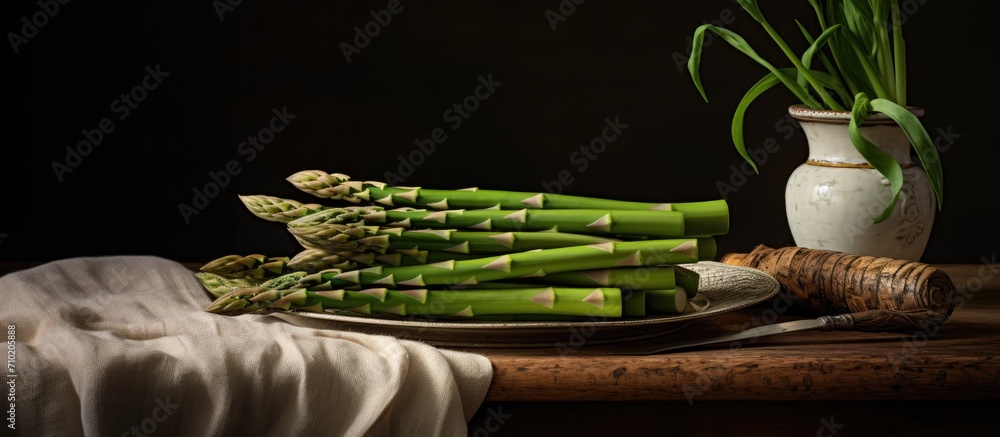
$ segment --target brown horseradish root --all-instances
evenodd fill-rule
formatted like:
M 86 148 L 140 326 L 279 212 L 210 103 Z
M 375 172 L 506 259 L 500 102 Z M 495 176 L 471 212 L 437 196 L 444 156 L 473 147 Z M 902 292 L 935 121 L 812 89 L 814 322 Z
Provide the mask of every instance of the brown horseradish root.
M 760 244 L 749 253 L 729 253 L 720 258 L 721 263 L 758 269 L 775 278 L 781 285 L 782 291 L 791 297 L 797 305 L 821 314 L 830 315 L 875 311 L 900 315 L 917 314 L 921 323 L 945 324 L 954 310 L 956 287 L 948 274 L 942 270 L 921 262 L 883 257 L 853 255 L 840 252 L 791 246 L 776 249 Z

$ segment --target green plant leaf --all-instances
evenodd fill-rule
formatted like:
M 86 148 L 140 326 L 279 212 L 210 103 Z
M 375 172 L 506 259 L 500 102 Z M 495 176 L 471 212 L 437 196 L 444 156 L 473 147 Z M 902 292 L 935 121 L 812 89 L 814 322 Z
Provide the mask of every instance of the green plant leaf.
M 849 106 L 853 100 L 850 93 L 851 87 L 848 77 L 843 77 L 836 75 L 837 70 L 827 57 L 820 48 L 816 53 L 827 70 L 834 73 L 828 73 L 811 69 L 814 78 L 826 87 L 835 91 L 845 106 Z M 804 26 L 796 20 L 803 35 L 812 47 L 815 41 Z M 806 78 L 800 74 L 797 81 L 802 85 Z M 805 59 L 805 55 L 803 62 L 808 68 L 811 63 L 811 59 Z M 827 45 L 831 45 L 834 34 L 831 34 L 827 41 Z
M 940 161 L 940 157 L 934 144 L 928 133 L 917 117 L 904 107 L 892 101 L 884 99 L 876 99 L 871 101 L 872 110 L 883 113 L 893 119 L 903 130 L 919 157 L 922 166 L 930 181 L 936 197 L 939 211 L 943 203 L 943 173 Z
M 844 97 L 848 95 L 848 91 L 838 77 L 822 71 L 812 70 L 811 72 L 813 75 L 823 86 L 832 90 L 840 96 Z
M 843 5 L 847 26 L 850 32 L 856 39 L 859 46 L 863 48 L 871 60 L 877 59 L 877 34 L 872 23 L 874 15 L 868 0 L 844 0 Z
M 692 47 L 690 56 L 688 60 L 688 70 L 696 87 L 705 101 L 708 102 L 707 94 L 704 89 L 700 75 L 700 70 L 701 58 L 703 49 L 704 33 L 712 24 L 704 24 L 695 29 L 692 41 Z
M 857 74 L 863 74 L 865 79 L 863 82 L 870 86 L 873 90 L 876 98 L 891 98 L 882 82 L 883 78 L 864 51 L 865 50 L 861 43 L 857 40 L 856 36 L 850 32 L 844 32 L 840 35 L 845 37 L 843 40 L 846 44 L 853 52 L 853 58 L 860 67 L 861 72 L 854 72 Z
M 763 20 L 763 16 L 759 8 L 759 6 L 756 0 L 737 0 L 737 3 L 756 20 L 759 21 Z
M 856 97 L 852 110 L 849 128 L 849 134 L 853 144 L 860 154 L 878 171 L 889 181 L 893 194 L 892 200 L 879 217 L 875 218 L 874 223 L 881 223 L 889 217 L 895 208 L 902 186 L 903 176 L 900 164 L 890 155 L 877 147 L 862 135 L 860 128 L 873 108 L 869 97 L 863 93 L 859 93 Z
M 817 16 L 818 21 L 822 30 L 825 30 L 827 27 L 826 17 L 825 16 L 819 0 L 808 0 L 811 6 L 814 10 Z
M 842 70 L 837 66 L 840 62 L 831 61 L 824 50 L 818 50 L 817 55 L 830 75 L 838 79 L 842 84 L 841 88 L 847 91 L 838 95 L 842 102 L 846 106 L 851 106 L 853 92 L 856 92 L 856 87 L 852 82 L 852 78 L 848 75 L 838 74 Z M 817 10 L 817 16 L 823 30 L 828 29 L 823 12 L 820 8 L 818 0 L 809 0 Z M 812 45 L 815 41 L 808 29 L 799 21 L 795 20 L 796 23 L 807 42 Z M 831 35 L 826 44 L 826 48 L 836 57 L 837 52 L 835 35 Z M 804 77 L 800 77 L 800 83 L 805 80 Z M 842 25 L 837 24 L 841 28 L 842 30 Z
M 812 89 L 823 103 L 826 108 L 838 110 L 842 109 L 839 104 L 812 76 L 809 72 L 809 68 L 802 65 L 801 59 L 798 56 L 785 41 L 783 37 L 770 24 L 763 16 L 755 17 L 764 29 L 785 55 L 788 60 L 792 62 L 793 66 L 799 69 L 799 73 L 810 85 Z M 808 91 L 809 88 L 805 88 L 800 85 L 799 88 L 804 88 Z M 758 10 L 758 15 L 761 15 Z
M 838 35 L 835 35 L 829 46 L 840 75 L 848 86 L 852 94 L 863 93 L 867 95 L 876 95 L 874 88 L 867 83 L 868 77 L 863 66 L 856 56 L 854 49 L 848 41 L 850 37 L 849 32 L 842 32 Z M 828 25 L 839 24 L 845 25 L 847 21 L 841 0 L 827 0 L 826 12 L 828 16 Z M 849 100 L 853 102 L 853 98 Z
M 907 87 L 906 54 L 906 46 L 905 41 L 902 35 L 902 23 L 898 0 L 892 0 L 891 6 L 893 41 L 893 51 L 896 86 L 896 103 L 902 106 L 907 106 Z
M 813 59 L 817 54 L 822 55 L 822 50 L 835 33 L 841 29 L 841 25 L 837 24 L 828 28 L 824 31 L 814 40 L 806 33 L 807 40 L 810 40 L 810 45 L 803 54 L 801 60 L 806 69 L 811 69 Z M 804 76 L 800 72 L 799 77 L 799 84 L 806 87 L 806 81 Z M 805 34 L 805 28 L 801 28 Z
M 896 101 L 896 80 L 894 70 L 894 62 L 892 54 L 892 46 L 890 43 L 890 33 L 888 29 L 890 18 L 890 3 L 886 0 L 870 0 L 870 4 L 872 15 L 868 20 L 871 25 L 873 33 L 872 38 L 874 46 L 874 62 L 878 64 L 883 75 L 883 82 L 886 86 L 887 96 L 892 100 Z
M 731 129 L 732 139 L 737 150 L 744 159 L 751 164 L 755 173 L 759 173 L 758 167 L 749 155 L 745 147 L 744 130 L 746 112 L 753 101 L 762 94 L 783 81 L 774 73 L 769 73 L 751 87 L 741 100 L 735 112 L 732 122 Z M 779 70 L 779 74 L 783 74 L 790 77 L 798 72 L 796 68 L 785 68 Z
M 810 95 L 807 88 L 801 86 L 791 77 L 784 74 L 778 73 L 778 69 L 757 54 L 747 42 L 741 36 L 727 29 L 709 24 L 703 24 L 696 29 L 692 42 L 692 52 L 688 62 L 689 71 L 696 86 L 706 101 L 708 100 L 701 81 L 699 72 L 703 46 L 704 32 L 711 31 L 735 48 L 771 72 L 804 104 L 813 109 L 820 109 L 824 107 Z

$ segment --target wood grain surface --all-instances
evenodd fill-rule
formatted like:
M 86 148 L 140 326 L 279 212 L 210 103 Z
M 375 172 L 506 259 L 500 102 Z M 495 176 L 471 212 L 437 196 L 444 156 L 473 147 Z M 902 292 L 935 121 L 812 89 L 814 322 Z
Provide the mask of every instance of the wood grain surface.
M 760 338 L 738 344 L 722 344 L 650 356 L 608 356 L 609 345 L 590 346 L 568 331 L 566 344 L 561 347 L 506 349 L 460 349 L 487 355 L 495 366 L 494 380 L 487 401 L 549 402 L 584 401 L 681 401 L 710 400 L 725 401 L 758 400 L 998 400 L 1000 395 L 1000 315 L 1000 275 L 992 275 L 992 265 L 940 266 L 951 275 L 957 287 L 955 311 L 946 324 L 909 333 L 880 333 L 804 331 Z M 776 300 L 737 312 L 697 321 L 680 332 L 643 343 L 688 339 L 739 331 L 753 326 L 812 317 Z

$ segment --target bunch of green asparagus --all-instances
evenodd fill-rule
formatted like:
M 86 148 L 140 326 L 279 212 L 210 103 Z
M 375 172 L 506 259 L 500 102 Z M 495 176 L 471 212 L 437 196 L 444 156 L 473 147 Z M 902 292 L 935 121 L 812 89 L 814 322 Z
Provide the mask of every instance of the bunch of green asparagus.
M 300 171 L 287 178 L 297 189 L 323 199 L 317 204 L 264 195 L 239 196 L 251 213 L 262 219 L 283 224 L 302 248 L 293 256 L 229 255 L 210 261 L 194 274 L 215 298 L 205 311 L 229 315 L 283 311 L 339 311 L 378 316 L 484 320 L 555 320 L 604 319 L 682 313 L 698 291 L 699 275 L 682 264 L 716 258 L 715 237 L 729 231 L 729 210 L 724 200 L 671 203 L 649 203 L 570 195 L 477 189 L 448 190 L 395 186 L 373 181 L 354 181 L 344 174 L 312 170 Z

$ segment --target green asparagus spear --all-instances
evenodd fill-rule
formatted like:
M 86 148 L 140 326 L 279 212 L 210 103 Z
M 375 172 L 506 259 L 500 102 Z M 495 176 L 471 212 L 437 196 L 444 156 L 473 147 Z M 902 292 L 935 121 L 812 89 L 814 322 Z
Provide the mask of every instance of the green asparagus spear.
M 712 261 L 716 259 L 718 250 L 715 238 L 711 236 L 707 236 L 703 237 L 698 237 L 699 245 L 699 260 Z
M 647 315 L 647 309 L 646 290 L 622 290 L 623 298 L 623 316 L 632 317 L 641 317 Z
M 315 203 L 305 204 L 294 200 L 265 195 L 243 196 L 238 197 L 246 207 L 256 216 L 269 221 L 281 222 L 286 223 L 292 220 L 329 208 L 329 207 Z
M 686 290 L 687 298 L 690 299 L 695 297 L 700 287 L 700 276 L 696 271 L 680 266 L 674 266 L 675 276 L 675 280 L 677 284 L 676 288 Z
M 465 254 L 474 253 L 482 254 L 516 252 L 528 250 L 594 244 L 615 241 L 611 238 L 588 235 L 558 232 L 510 232 L 488 231 L 462 231 L 447 229 L 430 229 L 404 230 L 400 228 L 380 228 L 371 235 L 357 237 L 337 231 L 325 223 L 300 228 L 290 227 L 290 231 L 297 237 L 307 241 L 312 244 L 345 250 L 369 250 L 383 252 L 387 249 L 408 249 L 415 248 Z
M 386 253 L 382 254 L 375 252 L 343 250 L 339 250 L 333 253 L 359 266 L 350 270 L 375 266 L 406 266 L 430 264 L 449 261 L 475 259 L 482 257 L 484 255 L 463 254 L 440 251 L 421 250 L 417 247 L 407 249 L 389 249 Z
M 727 202 L 723 200 L 711 200 L 707 201 L 683 202 L 673 203 L 673 211 L 682 213 L 684 217 L 685 231 L 688 236 L 709 236 L 726 234 L 729 229 L 730 216 Z
M 241 278 L 245 277 L 256 278 L 269 278 L 283 275 L 293 270 L 288 268 L 289 258 L 285 257 L 273 258 L 258 254 L 244 256 L 238 255 L 229 255 L 218 258 L 207 263 L 201 267 L 200 271 L 232 278 Z
M 571 286 L 591 286 L 614 287 L 637 290 L 654 289 L 668 289 L 677 287 L 675 276 L 676 267 L 672 265 L 654 265 L 656 266 L 622 267 L 574 271 L 549 274 L 540 278 L 530 278 L 530 280 L 549 284 Z
M 293 272 L 277 277 L 265 280 L 261 279 L 247 277 L 243 278 L 232 278 L 212 273 L 204 272 L 196 272 L 195 276 L 202 284 L 207 291 L 215 297 L 219 297 L 231 291 L 239 289 L 259 287 L 261 288 L 282 290 L 290 288 L 298 283 L 307 273 L 305 272 Z
M 490 231 L 547 231 L 608 236 L 633 235 L 655 238 L 685 238 L 683 213 L 668 211 L 600 210 L 458 210 L 435 211 L 404 209 L 387 210 L 376 206 L 365 207 L 332 208 L 302 217 L 287 223 L 290 232 L 300 238 L 318 238 L 317 233 L 324 234 L 331 238 L 347 241 L 354 237 L 375 235 L 379 228 L 365 228 L 371 225 L 404 228 L 454 229 Z M 331 227 L 316 227 L 322 224 L 336 225 Z
M 356 262 L 346 259 L 342 256 L 331 253 L 321 249 L 312 249 L 306 248 L 295 255 L 288 261 L 288 268 L 297 271 L 305 271 L 310 273 L 333 268 L 344 270 L 354 270 L 359 268 Z
M 551 248 L 602 243 L 621 240 L 599 236 L 558 232 L 509 232 L 487 231 L 462 231 L 447 229 L 428 229 L 406 230 L 402 228 L 381 228 L 365 225 L 343 225 L 326 223 L 290 229 L 297 240 L 306 245 L 336 252 L 348 250 L 353 251 L 371 251 L 382 253 L 394 249 L 409 249 L 439 251 L 460 254 L 486 254 L 516 252 L 545 248 Z M 716 257 L 717 247 L 714 237 L 699 237 L 699 260 L 712 260 Z
M 196 272 L 195 276 L 202 284 L 205 289 L 213 296 L 217 298 L 222 296 L 234 290 L 254 287 L 259 286 L 259 281 L 251 279 L 239 278 L 231 278 L 213 273 L 203 272 Z
M 548 274 L 579 270 L 648 265 L 689 263 L 698 261 L 697 239 L 669 239 L 664 240 L 624 241 L 581 246 L 536 250 L 481 258 L 420 265 L 395 267 L 375 267 L 352 271 L 330 270 L 311 274 L 303 279 L 302 287 L 311 288 L 321 285 L 331 289 L 355 286 L 420 287 L 431 285 L 448 285 L 477 284 L 482 282 L 541 276 Z
M 550 193 L 539 193 L 481 189 L 475 188 L 452 190 L 428 189 L 417 187 L 396 187 L 375 181 L 352 181 L 349 176 L 339 173 L 328 173 L 317 170 L 307 170 L 298 172 L 287 178 L 296 188 L 318 197 L 360 203 L 372 203 L 388 206 L 405 206 L 425 208 L 436 210 L 465 209 L 490 209 L 515 210 L 524 208 L 535 209 L 582 209 L 679 211 L 684 213 L 688 236 L 704 236 L 725 234 L 729 227 L 729 211 L 727 202 L 723 199 L 667 203 L 639 202 Z
M 700 278 L 697 272 L 678 265 L 657 265 L 653 266 L 623 267 L 589 270 L 582 270 L 551 274 L 538 278 L 532 278 L 523 281 L 566 286 L 590 286 L 613 287 L 631 290 L 649 290 L 682 288 L 686 290 L 688 298 L 693 298 L 698 292 Z
M 464 209 L 597 209 L 620 210 L 651 210 L 668 211 L 672 210 L 670 203 L 647 203 L 548 193 L 533 193 L 472 188 L 453 190 L 439 190 L 416 187 L 394 187 L 378 181 L 351 181 L 349 176 L 339 173 L 328 173 L 317 170 L 299 171 L 286 179 L 297 188 L 316 197 L 360 203 L 376 203 L 387 206 L 403 206 L 424 207 L 437 210 Z
M 647 314 L 676 314 L 683 313 L 687 307 L 688 295 L 684 289 L 679 288 L 673 289 L 645 290 L 645 296 L 646 310 Z
M 450 318 L 470 318 L 476 316 L 513 314 L 569 316 L 622 317 L 621 290 L 613 288 L 582 288 L 550 287 L 461 290 L 415 289 L 401 290 L 371 288 L 355 291 L 341 289 L 317 291 L 299 288 L 281 290 L 256 287 L 233 290 L 219 297 L 207 307 L 206 311 L 229 315 L 280 310 L 297 310 L 319 312 L 330 309 L 345 310 L 363 314 L 383 314 L 401 316 L 436 316 Z

